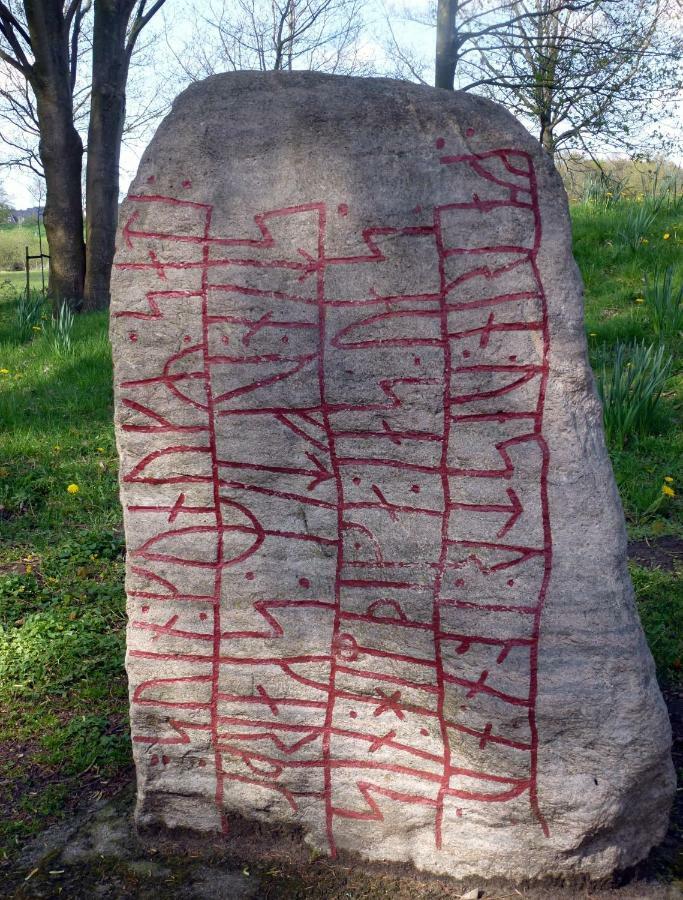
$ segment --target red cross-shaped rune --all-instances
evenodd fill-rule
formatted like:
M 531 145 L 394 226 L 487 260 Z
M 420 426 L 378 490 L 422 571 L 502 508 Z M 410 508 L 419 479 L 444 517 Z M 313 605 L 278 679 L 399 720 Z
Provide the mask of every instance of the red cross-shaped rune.
M 154 251 L 150 250 L 149 253 L 149 257 L 152 262 L 154 270 L 156 271 L 159 278 L 166 281 L 166 275 L 163 264 L 158 258 Z
M 385 712 L 393 712 L 401 720 L 405 719 L 405 715 L 399 704 L 401 697 L 401 692 L 398 690 L 389 695 L 385 694 L 381 689 L 377 688 L 375 692 L 384 699 L 377 704 L 373 714 L 376 718 Z
M 279 710 L 275 699 L 271 697 L 263 687 L 260 683 L 257 687 L 257 691 L 264 701 L 268 706 L 273 714 L 273 715 L 278 716 L 279 714 Z
M 155 633 L 150 640 L 155 641 L 163 634 L 170 632 L 175 624 L 179 617 L 178 615 L 174 615 L 162 626 L 157 626 L 155 629 Z
M 383 736 L 379 737 L 372 741 L 367 752 L 372 753 L 381 748 L 384 744 L 388 743 L 396 736 L 396 732 L 392 729 Z
M 489 674 L 488 670 L 483 670 L 477 682 L 473 683 L 471 689 L 467 692 L 466 697 L 469 699 L 473 697 L 482 690 L 484 686 Z
M 481 750 L 485 749 L 492 732 L 492 723 L 488 722 L 483 730 L 481 738 L 479 744 Z

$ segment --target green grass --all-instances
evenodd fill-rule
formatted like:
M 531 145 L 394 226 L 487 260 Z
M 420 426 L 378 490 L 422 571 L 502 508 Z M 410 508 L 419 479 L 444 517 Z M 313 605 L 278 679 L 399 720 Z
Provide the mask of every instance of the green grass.
M 100 790 L 129 764 L 124 647 L 123 545 L 112 420 L 111 359 L 103 314 L 76 317 L 72 353 L 56 356 L 44 332 L 35 332 L 30 343 L 17 344 L 9 293 L 0 291 L 0 618 L 0 759 L 4 778 L 14 779 L 14 796 L 0 796 L 0 854 L 7 853 L 83 792 L 84 771 L 91 791 Z M 645 279 L 668 265 L 683 266 L 683 214 L 659 210 L 642 244 L 622 238 L 624 215 L 636 204 L 621 202 L 606 206 L 584 204 L 573 208 L 576 256 L 586 281 L 586 325 L 594 364 L 611 354 L 618 341 L 655 340 L 647 302 L 634 302 L 645 297 Z M 651 540 L 663 535 L 683 535 L 680 498 L 661 495 L 665 477 L 683 487 L 683 384 L 680 334 L 666 335 L 666 350 L 674 356 L 673 372 L 647 435 L 610 452 L 632 537 Z M 641 615 L 662 683 L 680 684 L 683 655 L 683 588 L 679 574 L 631 566 Z
M 34 255 L 40 253 L 40 243 L 37 224 L 10 225 L 0 225 L 0 271 L 7 270 L 23 270 L 25 266 L 25 247 L 29 246 L 29 254 Z M 44 230 L 41 225 L 43 252 L 48 253 L 47 249 Z
M 38 332 L 29 344 L 13 343 L 11 302 L 0 303 L 0 530 L 0 759 L 21 798 L 11 817 L 0 794 L 0 845 L 8 853 L 13 843 L 44 825 L 47 813 L 56 814 L 63 806 L 65 796 L 81 793 L 79 773 L 87 769 L 105 782 L 129 762 L 130 752 L 125 729 L 126 707 L 123 665 L 124 641 L 123 544 L 117 489 L 117 467 L 112 428 L 111 358 L 106 333 L 106 315 L 77 318 L 74 328 L 74 353 L 64 358 L 54 355 L 44 334 Z M 78 485 L 78 493 L 68 493 L 68 485 Z
M 643 243 L 634 251 L 619 235 L 623 218 L 637 203 L 625 201 L 607 207 L 589 204 L 576 204 L 572 210 L 574 229 L 574 252 L 585 282 L 585 316 L 591 357 L 595 367 L 613 352 L 616 343 L 637 340 L 656 342 L 652 316 L 646 297 L 646 284 L 659 271 L 672 264 L 683 277 L 683 206 L 679 205 L 678 211 L 660 210 Z M 625 450 L 610 450 L 616 478 L 633 536 L 644 537 L 660 534 L 683 534 L 683 521 L 678 498 L 672 503 L 665 506 L 643 526 L 640 518 L 659 494 L 665 477 L 673 477 L 675 485 L 683 485 L 683 342 L 678 334 L 665 337 L 666 350 L 673 356 L 673 375 L 666 385 L 651 434 L 638 441 L 632 440 Z

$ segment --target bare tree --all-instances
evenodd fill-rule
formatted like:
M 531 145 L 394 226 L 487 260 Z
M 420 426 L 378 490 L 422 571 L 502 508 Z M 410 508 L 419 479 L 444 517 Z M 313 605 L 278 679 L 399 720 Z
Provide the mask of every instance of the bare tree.
M 75 64 L 82 22 L 90 3 L 73 0 L 65 4 L 52 0 L 26 0 L 22 4 L 9 0 L 0 4 L 0 58 L 25 80 L 30 88 L 17 97 L 18 110 L 40 130 L 39 157 L 48 187 L 44 221 L 51 252 L 50 289 L 55 296 L 81 298 L 85 274 L 85 256 L 81 199 L 82 142 L 74 123 L 73 93 L 75 82 Z
M 656 142 L 656 124 L 682 87 L 683 34 L 670 0 L 622 0 L 617 4 L 598 2 L 580 12 L 563 9 L 557 0 L 513 0 L 509 10 L 516 15 L 533 14 L 533 18 L 517 19 L 500 36 L 499 45 L 481 58 L 481 70 L 488 75 L 489 90 L 517 114 L 535 123 L 540 142 L 551 155 L 565 148 L 592 150 L 608 145 L 634 154 L 647 142 L 651 152 Z
M 393 62 L 394 74 L 398 77 L 427 82 L 425 60 L 412 48 L 399 38 L 390 18 L 402 19 L 414 26 L 434 29 L 436 33 L 436 50 L 434 58 L 434 86 L 449 90 L 456 88 L 470 90 L 483 87 L 491 80 L 489 74 L 481 71 L 480 58 L 500 46 L 501 36 L 517 23 L 534 19 L 538 13 L 532 10 L 516 10 L 511 0 L 431 0 L 427 3 L 422 0 L 418 3 L 404 2 L 401 7 L 394 6 L 387 23 L 390 37 L 388 52 Z M 597 0 L 557 0 L 561 9 L 577 11 L 594 6 Z M 606 3 L 618 3 L 622 0 L 601 0 Z
M 87 232 L 85 290 L 84 306 L 87 310 L 108 308 L 110 297 L 110 279 L 115 246 L 118 206 L 120 152 L 125 120 L 126 92 L 132 54 L 141 32 L 164 4 L 164 0 L 149 3 L 145 0 L 94 0 L 91 91 L 86 180 L 86 214 Z
M 0 0 L 0 60 L 7 69 L 0 81 L 0 116 L 15 127 L 3 130 L 2 139 L 10 152 L 8 162 L 43 174 L 46 182 L 45 226 L 51 255 L 49 290 L 55 299 L 66 298 L 88 310 L 107 306 L 118 204 L 118 166 L 125 114 L 126 88 L 133 52 L 143 29 L 164 4 L 165 0 L 27 0 Z M 88 227 L 87 248 L 84 239 L 82 175 L 83 144 L 78 123 L 88 118 L 88 164 L 86 178 L 86 200 Z M 83 60 L 90 62 L 88 73 L 83 72 Z M 84 56 L 82 43 L 88 41 L 88 53 Z M 94 5 L 94 21 L 88 21 Z
M 675 9 L 683 9 L 682 0 L 431 0 L 429 6 L 408 4 L 388 22 L 395 76 L 422 81 L 428 80 L 425 58 L 405 43 L 395 23 L 401 16 L 412 25 L 436 30 L 435 83 L 441 88 L 468 90 L 483 93 L 506 104 L 521 117 L 534 123 L 542 145 L 552 154 L 565 147 L 585 150 L 600 143 L 633 151 L 647 139 L 651 148 L 657 143 L 654 126 L 657 119 L 664 117 L 668 103 L 681 89 L 681 25 Z
M 267 70 L 311 69 L 342 74 L 367 73 L 370 66 L 359 57 L 360 36 L 363 28 L 363 0 L 217 0 L 209 6 L 208 14 L 199 17 L 193 30 L 194 38 L 175 55 L 186 79 L 197 80 L 220 71 L 250 69 Z

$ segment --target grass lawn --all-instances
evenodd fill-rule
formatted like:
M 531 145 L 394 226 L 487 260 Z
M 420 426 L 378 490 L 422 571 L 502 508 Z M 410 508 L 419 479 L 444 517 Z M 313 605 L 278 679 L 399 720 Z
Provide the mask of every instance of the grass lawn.
M 12 331 L 13 306 L 8 291 L 0 292 L 0 616 L 0 862 L 31 834 L 90 794 L 102 796 L 115 789 L 130 765 L 124 655 L 123 547 L 112 420 L 111 362 L 104 314 L 76 318 L 73 354 L 56 356 L 40 330 L 28 344 L 16 344 Z M 595 361 L 609 354 L 617 341 L 632 338 L 653 339 L 651 315 L 644 297 L 643 277 L 658 265 L 678 262 L 683 276 L 683 207 L 676 213 L 663 207 L 636 241 L 630 239 L 630 217 L 637 215 L 637 204 L 624 202 L 610 206 L 579 205 L 573 208 L 576 254 L 587 284 L 586 325 Z M 683 537 L 680 496 L 663 497 L 662 485 L 683 486 L 683 382 L 680 334 L 666 337 L 667 352 L 676 358 L 651 433 L 611 453 L 632 539 L 650 542 Z M 680 688 L 683 653 L 683 587 L 679 571 L 633 565 L 632 572 L 641 614 L 663 686 Z
M 32 255 L 40 253 L 40 243 L 37 224 L 12 225 L 4 224 L 0 225 L 0 270 L 12 270 L 18 267 L 24 269 L 25 257 L 25 248 L 29 246 L 29 253 Z M 41 231 L 43 251 L 48 253 L 44 229 L 41 224 Z

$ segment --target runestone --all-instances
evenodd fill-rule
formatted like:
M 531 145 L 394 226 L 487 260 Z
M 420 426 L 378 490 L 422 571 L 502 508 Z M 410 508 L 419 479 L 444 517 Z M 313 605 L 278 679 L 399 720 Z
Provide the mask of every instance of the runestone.
M 239 73 L 213 77 L 181 94 L 145 154 L 121 211 L 111 321 L 116 377 L 116 420 L 127 545 L 128 645 L 132 737 L 138 773 L 138 825 L 220 832 L 244 818 L 294 827 L 325 853 L 351 851 L 373 860 L 407 860 L 438 873 L 520 878 L 575 874 L 600 877 L 640 859 L 664 835 L 673 788 L 668 721 L 635 609 L 626 567 L 623 517 L 607 456 L 585 347 L 580 279 L 573 259 L 566 197 L 549 158 L 508 112 L 483 99 L 388 81 L 287 73 Z

